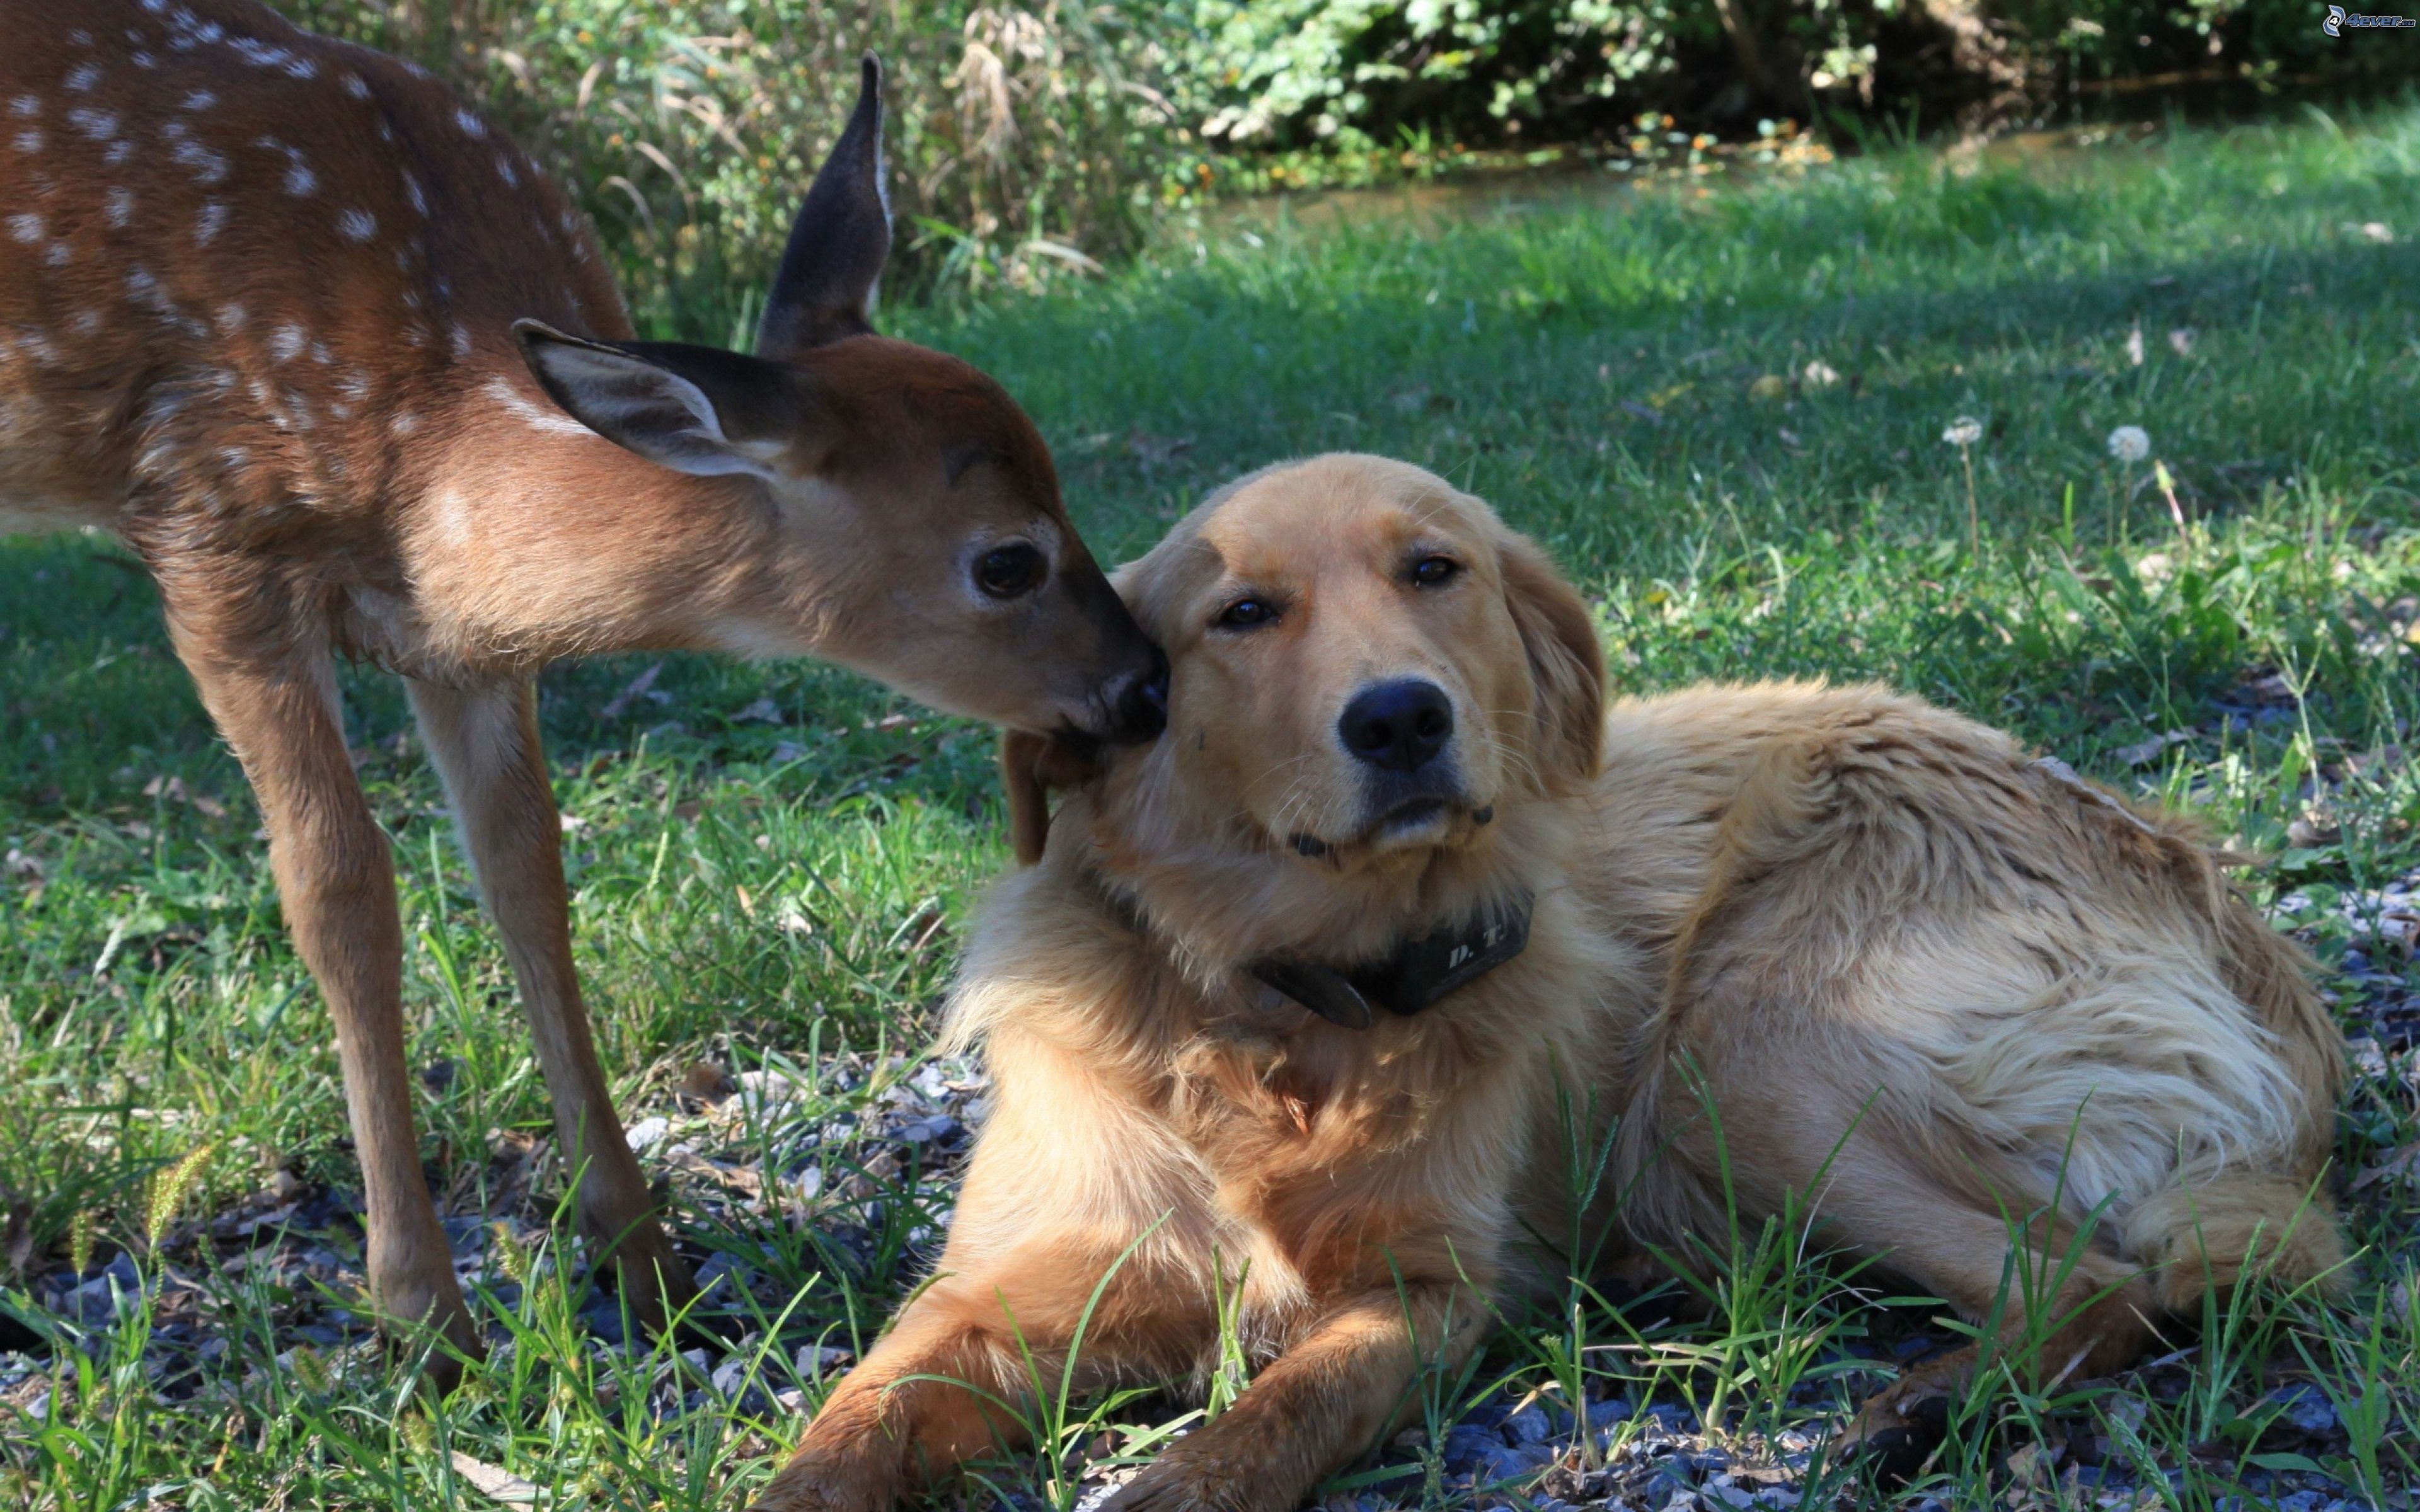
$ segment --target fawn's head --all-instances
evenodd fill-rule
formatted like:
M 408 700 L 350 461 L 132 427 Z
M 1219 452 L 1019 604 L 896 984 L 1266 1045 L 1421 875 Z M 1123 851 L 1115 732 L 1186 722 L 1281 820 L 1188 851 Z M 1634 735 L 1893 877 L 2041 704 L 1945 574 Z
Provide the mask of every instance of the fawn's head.
M 719 625 L 716 639 L 736 649 L 773 655 L 811 655 L 857 669 L 939 708 L 1016 728 L 1090 739 L 1146 739 L 1161 729 L 1165 666 L 1083 545 L 1068 517 L 1048 451 L 1031 421 L 999 384 L 957 358 L 875 334 L 867 316 L 892 243 L 881 154 L 879 68 L 867 57 L 856 113 L 805 196 L 772 287 L 753 356 L 684 344 L 586 341 L 529 320 L 515 327 L 530 367 L 554 401 L 589 429 L 648 460 L 693 476 L 752 479 L 774 523 L 765 561 L 751 564 L 742 623 Z

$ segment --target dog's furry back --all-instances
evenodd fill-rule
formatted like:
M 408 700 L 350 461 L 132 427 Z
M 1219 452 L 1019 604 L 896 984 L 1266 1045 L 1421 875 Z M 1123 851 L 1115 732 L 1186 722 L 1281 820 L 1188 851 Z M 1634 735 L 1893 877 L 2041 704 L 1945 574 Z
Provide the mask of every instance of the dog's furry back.
M 2093 1219 L 2135 1260 L 2156 1266 L 2205 1245 L 2221 1281 L 2245 1255 L 2251 1224 L 2301 1236 L 2304 1278 L 2337 1257 L 2325 1212 L 2299 1217 L 2324 1162 L 2341 1051 L 2297 951 L 2234 895 L 2208 847 L 2176 820 L 2139 812 L 1993 730 L 1876 687 L 1765 685 L 1699 689 L 1615 707 L 1596 817 L 1606 834 L 1590 887 L 1611 917 L 1668 933 L 1663 998 L 1620 1057 L 1643 1080 L 1628 1099 L 1621 1162 L 1629 1227 L 1640 1238 L 1684 1254 L 1683 1233 L 1719 1231 L 1724 1158 L 1697 1105 L 1699 1085 L 1745 1089 L 1769 1072 L 1772 1098 L 1725 1097 L 1720 1111 L 1733 1128 L 1770 1119 L 1773 1103 L 1820 1103 L 1858 1128 L 1826 1180 L 1850 1182 L 1877 1156 L 1923 1165 L 1934 1181 L 2022 1211 L 2055 1205 L 2071 1225 Z M 2179 1267 L 2164 1289 L 2180 1302 L 2199 1288 Z M 1732 1161 L 1730 1180 L 1759 1185 L 1766 1173 Z

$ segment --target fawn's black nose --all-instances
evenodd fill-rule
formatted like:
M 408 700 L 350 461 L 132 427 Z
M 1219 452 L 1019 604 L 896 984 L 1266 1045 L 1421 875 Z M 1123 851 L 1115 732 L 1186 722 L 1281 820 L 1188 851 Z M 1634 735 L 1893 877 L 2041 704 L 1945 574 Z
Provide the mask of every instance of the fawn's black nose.
M 1382 683 L 1363 689 L 1349 702 L 1339 722 L 1339 735 L 1347 750 L 1359 760 L 1383 769 L 1408 772 L 1419 769 L 1441 752 L 1453 731 L 1451 702 L 1441 688 L 1427 680 L 1406 678 Z
M 1166 727 L 1168 686 L 1170 671 L 1165 656 L 1155 648 L 1152 653 L 1152 668 L 1146 674 L 1129 678 L 1112 698 L 1112 728 L 1109 738 L 1119 743 L 1140 743 L 1156 738 Z

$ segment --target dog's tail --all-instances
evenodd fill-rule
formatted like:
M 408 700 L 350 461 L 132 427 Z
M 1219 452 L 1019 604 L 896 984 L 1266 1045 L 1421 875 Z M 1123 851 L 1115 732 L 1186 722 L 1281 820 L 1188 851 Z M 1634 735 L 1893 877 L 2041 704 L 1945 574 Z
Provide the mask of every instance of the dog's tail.
M 2149 1270 L 2158 1299 L 2171 1312 L 2190 1312 L 2209 1291 L 2226 1291 L 2246 1278 L 2258 1277 L 2289 1288 L 2309 1288 L 2325 1297 L 2340 1296 L 2350 1281 L 2344 1241 L 2324 1180 L 2333 1146 L 2333 1118 L 2345 1073 L 2341 1037 L 2311 980 L 2308 957 L 2239 896 L 2220 864 L 2240 858 L 2213 854 L 2190 829 L 2164 818 L 2160 824 L 2164 851 L 2181 885 L 2205 912 L 2226 986 L 2270 1034 L 2289 1081 L 2304 1094 L 2305 1111 L 2282 1164 L 2301 1177 L 2247 1169 L 2190 1171 L 2118 1217 L 2122 1251 Z

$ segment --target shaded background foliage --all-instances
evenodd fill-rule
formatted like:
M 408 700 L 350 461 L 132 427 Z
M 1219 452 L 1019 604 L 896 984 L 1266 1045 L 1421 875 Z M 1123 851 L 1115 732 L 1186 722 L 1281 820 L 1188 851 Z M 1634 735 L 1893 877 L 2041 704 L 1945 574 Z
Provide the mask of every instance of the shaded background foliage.
M 1142 229 L 1136 184 L 1173 116 L 1150 82 L 1165 71 L 1159 42 L 1143 8 L 828 0 L 283 0 L 298 23 L 423 61 L 486 103 L 582 193 L 620 263 L 642 326 L 679 324 L 676 313 L 717 304 L 723 287 L 762 284 L 814 164 L 835 138 L 852 102 L 856 57 L 872 50 L 888 65 L 893 198 L 909 277 L 961 282 L 1030 281 L 1045 269 L 1131 249 Z
M 1214 190 L 1257 155 L 1307 149 L 1421 165 L 1447 143 L 1513 147 L 1620 139 L 1640 117 L 1739 135 L 1777 116 L 1838 127 L 1952 121 L 1969 131 L 2073 108 L 2082 96 L 2184 84 L 2363 83 L 2412 75 L 2420 52 L 2402 33 L 2327 39 L 2313 0 L 1111 0 L 992 4 L 935 0 L 288 0 L 302 23 L 422 59 L 484 100 L 583 191 L 623 269 L 645 326 L 725 339 L 749 319 L 721 291 L 760 284 L 807 173 L 844 120 L 853 57 L 870 48 L 891 65 L 893 159 L 905 242 L 898 274 L 914 286 L 1027 285 L 1132 251 L 1159 208 Z M 696 331 L 698 308 L 714 308 L 734 331 Z

